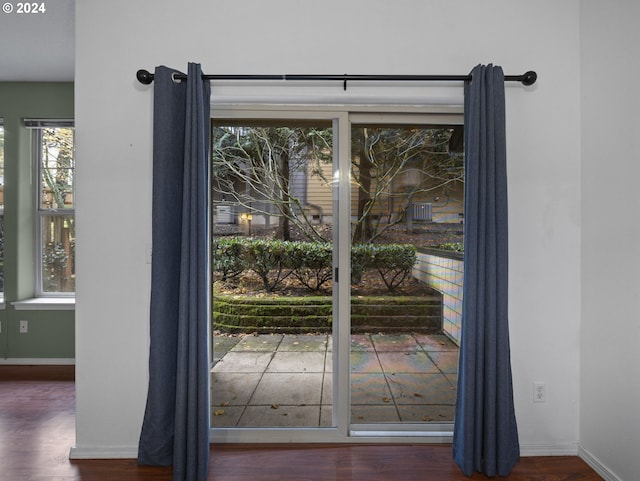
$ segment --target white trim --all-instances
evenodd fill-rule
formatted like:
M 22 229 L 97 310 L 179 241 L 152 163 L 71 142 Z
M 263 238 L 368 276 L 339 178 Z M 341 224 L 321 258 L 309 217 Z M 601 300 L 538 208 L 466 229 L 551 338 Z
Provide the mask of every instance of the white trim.
M 365 85 L 361 82 L 348 81 L 348 90 L 344 90 L 334 82 L 327 83 L 322 81 L 288 82 L 286 86 L 270 81 L 257 81 L 249 83 L 225 82 L 217 82 L 210 98 L 212 104 L 236 103 L 309 105 L 314 107 L 329 105 L 349 106 L 351 111 L 361 106 L 376 108 L 388 105 L 400 105 L 408 107 L 429 105 L 434 106 L 463 105 L 463 84 L 455 85 L 445 82 L 431 82 L 428 87 L 422 82 L 411 85 L 392 85 L 388 82 L 372 82 Z M 382 86 L 384 86 L 384 95 L 380 95 Z
M 210 429 L 210 442 L 218 444 L 240 444 L 245 443 L 278 444 L 318 443 L 339 444 L 446 444 L 453 442 L 448 432 L 421 433 L 411 432 L 355 432 L 344 434 L 341 429 L 335 427 L 327 428 L 323 427 L 317 428 L 214 428 Z
M 534 456 L 577 456 L 578 452 L 578 448 L 576 443 L 567 443 L 563 444 L 520 444 L 520 448 L 521 456 L 527 457 Z
M 62 119 L 42 119 L 24 118 L 23 123 L 26 128 L 36 129 L 55 128 L 63 127 L 64 128 L 73 128 L 75 127 L 73 118 Z
M 11 302 L 11 305 L 14 306 L 15 310 L 75 310 L 75 297 L 58 297 L 54 298 L 43 297 L 39 298 L 34 298 Z
M 578 449 L 578 456 L 584 461 L 598 474 L 603 477 L 605 481 L 623 481 L 623 479 L 616 475 L 613 471 L 603 464 L 593 455 L 581 446 L 579 444 Z
M 423 98 L 416 96 L 395 97 L 391 96 L 361 96 L 309 95 L 211 95 L 211 105 L 215 106 L 228 104 L 243 105 L 258 105 L 262 106 L 276 104 L 290 106 L 327 107 L 335 111 L 335 106 L 348 106 L 347 109 L 351 111 L 364 110 L 377 110 L 389 106 L 393 107 L 400 106 L 404 109 L 427 108 L 435 109 L 460 108 L 463 103 L 463 97 L 447 96 L 440 98 Z
M 396 103 L 364 105 L 342 104 L 335 104 L 327 103 L 323 104 L 305 103 L 269 102 L 264 103 L 256 102 L 246 102 L 236 99 L 236 101 L 227 101 L 223 103 L 211 103 L 210 118 L 237 119 L 246 119 L 254 117 L 256 112 L 262 115 L 272 111 L 274 115 L 268 115 L 264 118 L 299 119 L 329 118 L 319 116 L 321 112 L 327 112 L 335 118 L 340 114 L 377 114 L 388 115 L 399 114 L 407 117 L 413 115 L 427 115 L 432 116 L 425 123 L 448 122 L 443 119 L 451 115 L 458 116 L 463 115 L 463 106 L 448 103 L 443 105 L 431 104 L 423 105 L 417 104 L 405 105 Z
M 75 221 L 75 180 L 72 181 L 72 195 L 73 199 L 72 206 L 60 208 L 46 208 L 42 206 L 43 159 L 44 129 L 71 129 L 72 137 L 72 178 L 75 173 L 75 127 L 63 121 L 40 119 L 32 121 L 41 125 L 35 128 L 36 135 L 32 136 L 33 145 L 32 164 L 33 186 L 32 193 L 34 200 L 34 250 L 35 290 L 34 295 L 39 297 L 48 295 L 55 296 L 61 294 L 44 291 L 44 276 L 43 272 L 44 248 L 42 240 L 44 231 L 43 222 L 46 217 L 70 218 Z M 52 307 L 52 309 L 65 310 L 70 309 Z M 72 297 L 76 294 L 72 294 L 67 297 Z M 62 293 L 60 297 L 66 297 Z M 72 125 L 74 120 L 70 119 Z
M 547 455 L 554 456 L 576 455 L 576 450 L 578 456 L 607 481 L 624 481 L 615 474 L 581 446 L 576 449 L 576 445 L 568 444 L 566 445 L 528 445 L 521 446 L 521 453 L 522 457 Z M 110 447 L 92 446 L 90 447 L 72 447 L 69 454 L 69 459 L 135 459 L 138 455 L 138 446 L 114 446 Z M 217 430 L 212 430 L 212 442 L 242 442 L 247 440 L 235 433 L 226 432 L 230 436 L 215 436 Z M 276 443 L 292 441 L 285 431 L 272 430 L 268 441 L 260 439 L 260 442 L 272 442 Z M 367 442 L 402 443 L 407 443 L 407 437 L 399 436 L 394 439 L 389 437 L 377 438 L 366 438 Z M 419 439 L 412 438 L 410 442 L 415 443 L 434 443 L 434 438 Z M 353 438 L 340 439 L 331 439 L 326 442 L 339 442 L 353 443 Z M 359 443 L 365 441 L 365 439 L 358 439 Z
M 5 358 L 0 360 L 0 365 L 75 365 L 75 358 Z
M 134 459 L 138 457 L 138 446 L 115 446 L 107 447 L 101 446 L 79 447 L 74 447 L 70 448 L 69 459 L 75 460 L 86 459 Z

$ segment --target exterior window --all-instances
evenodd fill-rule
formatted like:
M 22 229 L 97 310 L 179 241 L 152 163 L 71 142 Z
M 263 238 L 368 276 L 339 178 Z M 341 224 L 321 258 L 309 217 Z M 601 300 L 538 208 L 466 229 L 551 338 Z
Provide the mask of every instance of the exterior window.
M 38 257 L 36 283 L 36 296 L 71 295 L 75 292 L 75 222 L 74 175 L 75 162 L 74 151 L 74 128 L 68 124 L 58 126 L 49 124 L 36 130 L 37 152 L 38 191 L 36 232 L 37 238 L 36 247 Z
M 3 298 L 4 290 L 4 127 L 2 119 L 0 119 L 0 299 Z

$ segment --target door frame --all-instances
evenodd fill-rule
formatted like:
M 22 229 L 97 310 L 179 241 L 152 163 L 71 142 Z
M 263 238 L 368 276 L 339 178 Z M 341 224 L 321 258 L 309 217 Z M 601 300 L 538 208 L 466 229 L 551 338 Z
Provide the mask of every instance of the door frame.
M 350 274 L 351 226 L 350 204 L 351 200 L 351 123 L 369 123 L 462 124 L 462 105 L 372 105 L 340 104 L 265 104 L 239 103 L 212 105 L 210 118 L 217 120 L 293 120 L 332 120 L 334 136 L 332 195 L 333 199 L 334 250 L 333 263 L 335 285 L 333 291 L 333 423 L 333 427 L 257 428 L 210 428 L 210 442 L 216 443 L 450 443 L 453 435 L 453 423 L 429 424 L 429 431 L 425 430 L 425 424 L 352 424 L 350 420 L 350 333 L 350 297 L 351 293 Z M 349 207 L 341 210 L 340 205 Z

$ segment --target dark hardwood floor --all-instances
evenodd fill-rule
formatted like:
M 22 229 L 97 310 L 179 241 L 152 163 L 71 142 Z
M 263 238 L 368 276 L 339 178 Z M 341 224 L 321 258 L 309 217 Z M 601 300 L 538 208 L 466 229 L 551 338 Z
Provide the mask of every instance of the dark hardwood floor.
M 73 368 L 62 366 L 0 366 L 0 480 L 13 481 L 172 481 L 170 468 L 139 467 L 134 460 L 92 460 L 72 461 L 68 459 L 69 449 L 74 443 L 75 402 Z M 491 479 L 479 474 L 469 477 L 464 476 L 452 462 L 450 446 L 396 445 L 213 445 L 208 481 L 389 481 L 458 481 Z M 596 481 L 602 479 L 578 457 L 564 456 L 560 457 L 524 457 L 509 477 L 509 481 Z

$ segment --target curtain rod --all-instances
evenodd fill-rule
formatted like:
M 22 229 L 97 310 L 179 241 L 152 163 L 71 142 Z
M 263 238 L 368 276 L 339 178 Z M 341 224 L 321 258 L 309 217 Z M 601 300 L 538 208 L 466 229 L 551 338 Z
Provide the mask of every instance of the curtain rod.
M 353 75 L 347 74 L 339 75 L 323 74 L 319 75 L 303 74 L 265 75 L 235 75 L 231 74 L 205 75 L 203 73 L 202 78 L 206 80 L 264 80 L 287 81 L 342 81 L 345 91 L 347 86 L 347 81 L 464 81 L 471 81 L 471 75 Z M 505 75 L 505 81 L 513 81 L 520 82 L 526 86 L 533 85 L 537 79 L 537 73 L 534 71 L 528 71 L 522 75 Z M 146 70 L 142 69 L 137 71 L 136 76 L 139 82 L 143 84 L 148 85 L 152 83 L 155 75 Z M 186 74 L 174 74 L 175 80 L 184 80 L 187 78 Z

